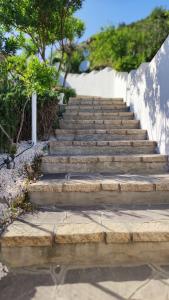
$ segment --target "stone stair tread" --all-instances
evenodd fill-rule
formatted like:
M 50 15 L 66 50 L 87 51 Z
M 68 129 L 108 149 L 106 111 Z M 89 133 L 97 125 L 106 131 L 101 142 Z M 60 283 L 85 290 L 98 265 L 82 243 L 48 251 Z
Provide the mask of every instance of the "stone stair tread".
M 147 132 L 148 131 L 139 128 L 137 129 L 100 129 L 102 130 L 94 129 L 88 129 L 90 130 L 82 129 L 81 130 L 75 129 L 74 130 L 68 129 L 56 129 L 55 132 L 58 135 L 71 134 L 69 135 L 88 134 L 122 134 L 126 135 L 139 134 L 141 133 L 146 134 Z
M 64 115 L 77 116 L 91 116 L 89 117 L 96 116 L 119 116 L 134 115 L 134 113 L 132 112 L 127 111 L 121 112 L 120 111 L 114 112 L 95 112 L 97 113 L 91 112 L 73 112 L 73 110 L 70 114 L 70 112 L 65 112 Z
M 126 129 L 132 128 L 134 129 L 139 128 L 140 124 L 141 123 L 137 120 L 124 120 L 121 119 L 117 120 L 91 120 L 93 121 L 87 120 L 83 120 L 77 121 L 71 120 L 71 125 L 69 120 L 60 120 L 60 128 L 63 129 L 105 129 L 113 129 L 117 128 Z
M 146 140 L 140 140 L 132 141 L 128 140 L 116 141 L 93 141 L 95 140 L 89 141 L 64 141 L 52 140 L 54 141 L 50 141 L 49 144 L 51 146 L 61 147 L 66 146 L 77 147 L 75 146 L 91 147 L 95 147 L 95 146 L 99 147 L 103 147 L 107 146 L 108 147 L 129 147 L 127 146 L 136 147 L 152 146 L 156 147 L 157 145 L 158 144 L 154 141 Z
M 89 124 L 93 125 L 98 124 L 109 124 L 107 125 L 111 124 L 114 125 L 118 124 L 116 125 L 134 124 L 139 124 L 139 121 L 137 120 L 126 120 L 120 119 L 118 120 L 71 120 L 71 124 L 73 125 L 74 124 Z M 63 121 L 65 124 L 68 123 L 70 127 L 70 121 L 68 120 L 60 120 Z
M 98 130 L 73 130 L 67 129 L 64 130 L 60 129 L 56 129 L 55 131 L 55 135 L 56 139 L 52 138 L 52 142 L 53 140 L 64 141 L 113 141 L 111 140 L 117 141 L 122 140 L 126 141 L 131 140 L 131 141 L 136 140 L 147 140 L 147 132 L 146 130 L 138 129 L 124 129 L 104 130 L 106 129 Z
M 119 141 L 121 140 L 115 141 L 100 141 L 102 140 L 96 141 L 56 141 L 58 140 L 49 142 L 49 144 L 50 154 L 61 155 L 112 155 L 137 154 L 152 154 L 156 152 L 156 148 L 157 146 L 156 142 L 145 140 L 137 140 Z
M 72 156 L 74 155 L 68 156 L 64 155 L 62 156 L 50 155 L 46 155 L 42 157 L 42 161 L 45 162 L 55 163 L 58 162 L 72 162 L 87 163 L 100 161 L 103 162 L 109 162 L 113 161 L 118 162 L 123 162 L 130 161 L 134 163 L 135 162 L 168 162 L 168 157 L 167 155 L 155 154 L 147 154 L 143 155 L 142 154 L 138 155 L 105 155 L 107 156 L 101 155 L 88 155 Z
M 73 244 L 96 243 L 103 243 L 107 244 L 147 242 L 169 242 L 169 208 L 161 209 L 163 208 L 132 209 L 116 209 L 109 207 L 106 209 L 98 209 L 88 210 L 82 209 L 78 210 L 48 211 L 38 211 L 33 214 L 28 214 L 21 217 L 8 227 L 1 237 L 1 246 L 3 252 L 3 248 L 20 247 L 52 247 L 56 244 Z
M 76 112 L 72 113 L 66 112 L 65 114 L 64 112 L 63 119 L 66 120 L 86 120 L 103 120 L 105 119 L 110 120 L 127 119 L 132 120 L 134 117 L 134 113 L 130 112 L 125 112 L 101 113 L 80 113 Z
M 71 97 L 70 96 L 69 101 L 74 100 L 78 100 L 76 101 L 83 100 L 99 100 L 97 101 L 102 100 L 108 100 L 119 101 L 123 102 L 123 98 L 111 98 L 105 97 L 95 96 L 91 96 L 85 95 L 87 96 L 83 95 L 78 95 L 75 97 Z
M 103 174 L 81 174 L 72 173 L 68 174 L 63 174 L 63 178 L 57 178 L 57 176 L 45 176 L 35 183 L 33 183 L 28 187 L 29 192 L 56 192 L 60 193 L 65 192 L 87 192 L 85 193 L 94 192 L 104 191 L 121 192 L 141 192 L 164 191 L 169 191 L 169 174 L 143 175 L 133 175 L 127 174 L 123 175 Z
M 129 107 L 125 106 L 116 106 L 110 107 L 110 104 L 108 108 L 108 106 L 104 107 L 98 106 L 90 106 L 92 107 L 87 106 L 81 107 L 67 106 L 66 109 L 66 113 L 70 113 L 74 112 L 83 113 L 83 112 L 88 113 L 86 112 L 93 113 L 100 113 L 104 112 L 105 113 L 110 112 L 108 113 L 121 112 L 127 112 L 129 111 Z
M 110 154 L 111 151 L 105 151 L 109 154 L 104 154 L 103 150 L 101 155 L 99 150 L 99 155 L 94 151 L 90 151 L 90 156 L 88 151 L 84 154 L 84 150 L 82 155 L 82 150 L 78 151 L 78 155 L 73 152 L 72 150 L 67 152 L 63 155 L 61 151 L 60 154 L 58 148 L 58 155 L 47 155 L 42 157 L 42 161 L 41 170 L 44 174 L 67 173 L 78 172 L 83 173 L 88 172 L 92 173 L 109 172 L 116 174 L 127 174 L 125 173 L 134 174 L 152 174 L 154 173 L 159 174 L 168 172 L 169 168 L 168 163 L 168 155 L 150 154 L 132 154 L 128 155 L 128 150 L 127 154 L 121 153 L 119 156 L 119 151 L 114 151 L 114 155 Z M 131 149 L 137 149 L 136 147 Z
M 112 101 L 106 100 L 108 101 L 103 100 L 101 101 L 103 102 L 94 100 L 92 101 L 88 101 L 84 102 L 83 100 L 83 102 L 79 101 L 75 102 L 70 102 L 68 103 L 68 107 L 73 107 L 77 108 L 82 107 L 98 107 L 96 106 L 103 107 L 109 107 L 113 106 L 122 107 L 126 107 L 126 103 L 117 101 Z
M 94 100 L 87 100 L 87 99 L 84 101 L 69 101 L 68 106 L 69 107 L 76 107 L 83 106 L 81 107 L 89 106 L 87 107 L 92 106 L 120 106 L 125 107 L 126 105 L 127 104 L 122 101 L 116 100 L 98 100 L 100 101 Z

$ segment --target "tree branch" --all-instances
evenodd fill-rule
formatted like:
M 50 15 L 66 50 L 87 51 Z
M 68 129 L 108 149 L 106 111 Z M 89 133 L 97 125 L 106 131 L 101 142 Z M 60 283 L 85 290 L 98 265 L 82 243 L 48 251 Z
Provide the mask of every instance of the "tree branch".
M 30 99 L 29 97 L 24 104 L 22 111 L 21 120 L 19 129 L 16 140 L 16 144 L 18 144 L 22 130 L 24 121 L 25 112 L 26 106 Z
M 0 123 L 0 128 L 5 135 L 7 137 L 11 144 L 13 143 L 13 140 L 9 135 L 2 125 Z

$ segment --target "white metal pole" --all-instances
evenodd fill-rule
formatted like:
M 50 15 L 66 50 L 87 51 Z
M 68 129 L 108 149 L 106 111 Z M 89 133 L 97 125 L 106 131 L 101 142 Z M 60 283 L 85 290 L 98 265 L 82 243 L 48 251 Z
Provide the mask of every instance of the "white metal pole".
M 35 91 L 32 95 L 32 142 L 35 146 L 37 143 L 37 95 Z

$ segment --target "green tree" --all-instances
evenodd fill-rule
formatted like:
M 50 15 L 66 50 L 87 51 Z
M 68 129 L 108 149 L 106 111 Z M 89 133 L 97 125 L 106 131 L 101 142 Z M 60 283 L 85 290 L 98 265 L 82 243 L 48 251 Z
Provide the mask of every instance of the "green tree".
M 89 48 L 90 52 L 91 69 L 99 69 L 108 66 L 112 67 L 119 71 L 129 71 L 138 68 L 142 62 L 148 62 L 152 59 L 159 49 L 167 37 L 169 33 L 169 11 L 168 11 L 160 7 L 157 8 L 146 18 L 137 22 L 127 25 L 121 24 L 116 28 L 111 26 L 111 27 L 104 28 L 101 32 L 93 36 L 91 40 Z
M 74 12 L 81 7 L 83 0 L 0 0 L 0 22 L 2 29 L 0 27 L 0 73 L 1 77 L 0 86 L 0 105 L 1 133 L 5 134 L 11 144 L 13 140 L 19 142 L 24 120 L 24 114 L 32 93 L 35 89 L 38 94 L 46 99 L 46 95 L 53 97 L 58 93 L 54 91 L 54 87 L 58 84 L 58 73 L 55 67 L 50 65 L 46 55 L 48 47 L 58 43 L 63 43 L 64 40 L 71 36 L 72 28 L 79 21 L 72 16 Z M 11 131 L 11 126 L 7 125 L 12 102 L 15 109 L 19 109 L 17 116 L 12 124 L 14 128 Z M 17 49 L 23 51 L 18 54 Z M 16 136 L 16 128 L 19 128 Z M 11 137 L 10 132 L 13 132 Z M 75 32 L 78 34 L 78 30 Z M 10 130 L 8 131 L 9 126 Z
M 85 28 L 85 27 L 84 23 L 80 20 L 76 18 L 72 17 L 73 18 L 69 18 L 69 22 L 67 24 L 68 27 L 66 29 L 66 36 L 62 41 L 59 46 L 59 48 L 57 52 L 60 52 L 61 59 L 60 60 L 60 65 L 59 70 L 63 70 L 65 74 L 64 79 L 63 86 L 65 86 L 66 79 L 68 74 L 71 70 L 74 60 L 76 56 L 79 52 L 79 49 L 77 44 L 77 40 L 83 35 Z
M 46 59 L 46 52 L 47 46 L 54 44 L 57 41 L 63 40 L 66 35 L 66 31 L 69 23 L 69 19 L 77 9 L 81 7 L 83 0 L 17 0 L 0 0 L 0 23 L 4 25 L 7 31 L 16 30 L 24 33 L 28 35 L 35 46 L 42 60 L 45 61 Z

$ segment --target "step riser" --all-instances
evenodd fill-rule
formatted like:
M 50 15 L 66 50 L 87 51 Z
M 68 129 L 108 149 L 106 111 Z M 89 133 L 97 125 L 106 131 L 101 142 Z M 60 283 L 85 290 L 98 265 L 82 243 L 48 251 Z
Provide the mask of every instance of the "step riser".
M 77 108 L 79 107 L 74 108 L 70 106 L 66 108 L 66 113 L 108 113 L 125 112 L 129 112 L 129 108 L 127 107 L 120 108 L 120 107 L 113 108 L 107 107 L 108 108 L 104 107 L 93 107 L 89 108 L 85 107 L 81 107 Z
M 85 207 L 86 206 L 88 207 L 98 205 L 113 205 L 117 206 L 122 205 L 131 205 L 135 206 L 140 205 L 163 204 L 169 204 L 169 191 L 161 191 L 139 192 L 129 192 L 131 191 L 123 192 L 110 191 L 90 192 L 47 192 L 38 192 L 30 192 L 29 197 L 30 201 L 35 205 L 40 206 L 46 206 L 55 205 L 63 207 L 69 206 L 73 206 L 77 207 L 81 206 Z
M 98 120 L 83 120 L 79 119 L 81 120 L 71 120 L 71 124 L 74 125 L 89 125 L 87 124 L 92 125 L 114 125 L 112 126 L 117 125 L 126 125 L 131 124 L 138 125 L 139 123 L 139 121 L 137 120 L 125 120 L 121 119 L 115 120 L 102 120 L 104 119 Z M 62 124 L 69 125 L 70 127 L 70 123 L 69 119 L 68 121 L 61 119 L 60 122 L 61 126 Z
M 86 117 L 84 116 L 91 118 L 94 116 L 96 116 L 96 118 L 101 118 L 103 116 L 108 116 L 106 117 L 115 116 L 130 116 L 128 115 L 133 116 L 134 114 L 134 113 L 129 111 L 119 112 L 120 111 L 111 112 L 107 111 L 109 112 L 95 112 L 97 113 L 93 112 L 80 112 L 76 111 L 78 112 L 70 111 L 72 112 L 66 112 L 65 111 L 64 116 L 67 116 L 71 118 L 74 116 L 79 116 L 81 118 Z
M 110 141 L 127 140 L 132 140 L 130 141 L 139 140 L 145 140 L 147 139 L 147 135 L 146 134 L 140 135 L 118 135 L 100 134 L 93 135 L 95 134 L 91 135 L 56 135 L 57 142 L 58 141 Z
M 70 135 L 76 135 L 74 136 L 80 135 L 84 136 L 85 135 L 96 135 L 101 134 L 108 135 L 106 134 L 113 135 L 147 135 L 147 131 L 142 129 L 129 129 L 127 130 L 123 129 L 105 130 L 97 130 L 93 129 L 89 130 L 72 130 L 68 129 L 66 130 L 56 129 L 55 132 L 55 134 L 59 136 Z
M 103 105 L 123 105 L 125 104 L 122 99 L 116 100 L 104 99 L 106 100 L 90 100 L 86 99 L 80 100 L 81 99 L 73 100 L 75 99 L 70 99 L 68 103 L 69 107 L 71 105 L 75 106 L 78 105 L 90 105 L 88 106 L 92 105 L 95 106 L 100 105 L 98 106 Z
M 73 129 L 77 130 L 88 129 L 103 129 L 107 130 L 116 129 L 139 129 L 139 124 L 137 123 L 129 123 L 116 125 L 104 124 L 74 124 L 70 123 L 66 124 L 67 123 L 61 123 L 60 126 L 61 129 Z
M 100 101 L 104 100 L 103 101 L 107 100 L 106 101 L 108 100 L 109 101 L 121 101 L 125 100 L 121 97 L 104 97 L 96 96 L 82 95 L 78 95 L 74 97 L 70 97 L 69 100 L 83 101 L 87 100 L 91 101 L 95 100 Z
M 77 111 L 81 110 L 82 109 L 88 109 L 92 110 L 93 108 L 93 110 L 98 109 L 125 109 L 127 107 L 126 104 L 113 104 L 105 105 L 107 104 L 103 105 L 105 104 L 101 105 L 68 105 L 66 109 L 70 109 L 74 111 L 74 112 Z
M 111 100 L 103 101 L 89 101 L 91 100 L 87 101 L 88 100 L 84 101 L 70 101 L 68 102 L 68 106 L 109 106 L 111 105 L 116 106 L 114 105 L 121 106 L 125 106 L 126 104 L 122 101 L 109 101 Z
M 166 162 L 134 162 L 113 162 L 109 161 L 105 162 L 96 162 L 80 163 L 76 162 L 68 163 L 65 162 L 61 163 L 51 163 L 43 162 L 42 160 L 42 173 L 46 174 L 67 173 L 79 172 L 80 173 L 98 173 L 109 172 L 113 174 L 127 174 L 125 173 L 132 174 L 157 174 L 164 173 L 168 172 L 168 167 Z
M 148 146 L 142 147 L 123 146 L 121 147 L 103 147 L 99 146 L 93 147 L 81 146 L 73 146 L 75 147 L 67 146 L 66 145 L 62 147 L 60 146 L 57 147 L 53 146 L 50 147 L 50 154 L 53 155 L 57 155 L 61 156 L 62 155 L 67 155 L 69 156 L 74 155 L 72 156 L 79 155 L 111 155 L 130 154 L 151 154 L 155 153 L 155 147 Z
M 52 247 L 16 247 L 2 248 L 2 260 L 8 267 L 15 268 L 42 265 L 50 263 L 54 263 L 58 265 L 82 265 L 90 267 L 94 265 L 112 265 L 131 264 L 158 263 L 168 263 L 169 251 L 169 242 L 142 242 L 136 243 L 131 243 L 123 243 L 125 244 L 117 243 L 110 244 L 100 243 L 64 244 L 58 244 Z
M 73 116 L 69 115 L 64 115 L 64 118 L 62 118 L 66 121 L 79 120 L 133 120 L 134 118 L 135 117 L 131 114 L 129 115 L 123 116 L 119 115 L 121 116 L 116 115 L 118 116 L 108 115 L 110 116 L 104 115 L 106 116 L 102 115 L 98 116 L 97 115 L 93 116 L 89 116 L 88 114 L 88 116 L 84 115 L 85 116 L 77 115 L 78 116 L 71 115 Z

